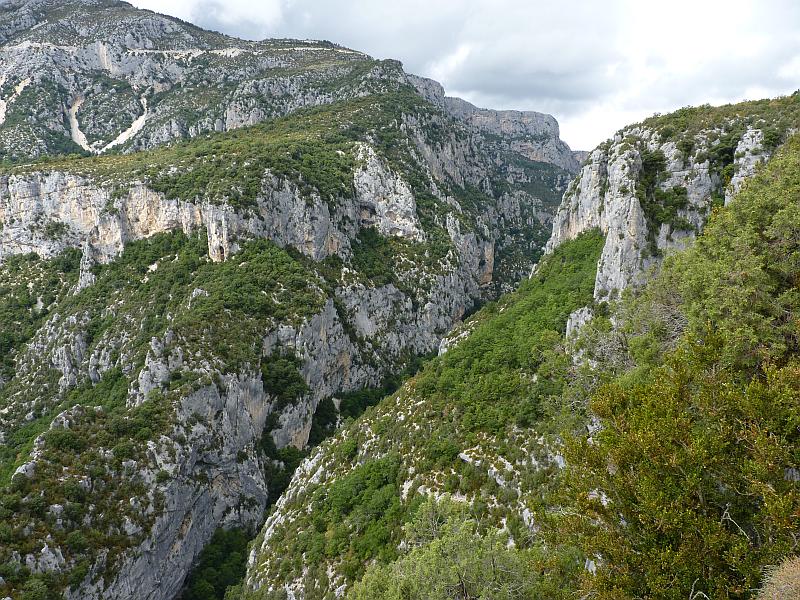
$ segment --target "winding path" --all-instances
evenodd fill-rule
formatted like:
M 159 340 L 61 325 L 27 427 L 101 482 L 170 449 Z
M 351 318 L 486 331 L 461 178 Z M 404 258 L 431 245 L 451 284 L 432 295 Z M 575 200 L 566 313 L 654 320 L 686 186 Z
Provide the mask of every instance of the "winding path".
M 147 104 L 147 99 L 143 96 L 139 99 L 143 108 L 143 114 L 138 117 L 134 120 L 129 128 L 122 132 L 113 140 L 99 149 L 96 145 L 90 145 L 84 133 L 81 131 L 77 116 L 79 110 L 84 100 L 83 96 L 78 96 L 69 109 L 69 120 L 71 137 L 73 141 L 86 151 L 95 154 L 100 154 L 114 147 L 125 143 L 142 130 L 147 121 L 149 114 L 149 110 Z
M 8 106 L 17 99 L 22 92 L 31 82 L 31 78 L 27 78 L 18 83 L 13 94 L 6 100 L 0 99 L 0 125 L 2 125 L 5 121 Z

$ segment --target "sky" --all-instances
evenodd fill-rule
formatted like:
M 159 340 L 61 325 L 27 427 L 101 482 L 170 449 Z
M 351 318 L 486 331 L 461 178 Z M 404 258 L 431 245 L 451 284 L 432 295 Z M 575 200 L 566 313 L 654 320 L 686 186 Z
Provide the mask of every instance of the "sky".
M 443 84 L 448 94 L 461 97 L 481 107 L 541 111 L 555 115 L 561 126 L 561 137 L 574 149 L 589 150 L 623 127 L 658 112 L 667 112 L 687 105 L 716 104 L 788 94 L 800 88 L 800 0 L 548 0 L 129 0 L 136 6 L 170 14 L 205 27 L 243 38 L 289 37 L 329 40 L 377 57 L 400 59 L 408 72 L 434 78 Z

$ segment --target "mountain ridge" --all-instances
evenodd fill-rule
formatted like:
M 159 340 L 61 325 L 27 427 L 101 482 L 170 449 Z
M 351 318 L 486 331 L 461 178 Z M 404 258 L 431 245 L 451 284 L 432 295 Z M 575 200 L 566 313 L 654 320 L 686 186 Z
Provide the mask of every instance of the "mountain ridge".
M 415 84 L 426 80 L 405 74 L 399 61 L 376 61 L 365 54 L 327 42 L 271 39 L 260 41 L 245 41 L 202 30 L 178 19 L 136 9 L 124 2 L 89 1 L 91 18 L 98 21 L 107 11 L 113 24 L 105 35 L 101 19 L 94 34 L 83 23 L 79 8 L 59 12 L 56 22 L 48 22 L 46 9 L 64 4 L 42 1 L 7 4 L 6 20 L 16 17 L 29 28 L 27 34 L 16 34 L 14 46 L 7 35 L 0 48 L 7 56 L 8 71 L 0 71 L 0 93 L 27 82 L 18 93 L 5 92 L 6 114 L 12 119 L 14 104 L 25 101 L 24 92 L 40 84 L 63 105 L 55 110 L 69 116 L 70 125 L 66 130 L 56 122 L 45 123 L 50 146 L 29 142 L 27 153 L 33 156 L 47 148 L 97 152 L 98 145 L 86 143 L 97 138 L 107 147 L 140 117 L 145 121 L 132 136 L 116 143 L 122 151 L 151 148 L 162 143 L 208 131 L 222 131 L 290 112 L 301 106 L 340 100 L 372 90 L 371 80 L 383 78 Z M 217 84 L 210 76 L 223 82 L 240 80 L 236 87 L 225 82 L 222 93 L 197 105 L 194 100 L 182 98 L 178 87 Z M 528 155 L 532 159 L 550 162 L 573 173 L 578 166 L 564 142 L 558 142 L 556 151 Z M 425 97 L 457 117 L 464 111 L 452 109 L 453 100 L 444 101 L 444 91 L 426 83 L 418 88 Z M 97 95 L 105 110 L 117 103 L 110 129 L 93 131 L 102 125 L 93 114 L 92 96 Z M 558 138 L 558 128 L 549 114 L 519 113 L 521 119 L 549 120 L 544 138 Z M 308 66 L 320 71 L 289 80 L 280 74 Z M 70 64 L 76 74 L 66 79 L 53 70 L 53 60 L 59 65 Z M 362 91 L 352 89 L 348 77 L 361 78 Z M 28 50 L 39 48 L 42 56 L 31 64 Z M 17 75 L 25 70 L 35 72 L 35 82 Z M 217 114 L 213 118 L 190 115 L 198 110 Z M 46 78 L 48 72 L 60 88 L 54 90 Z M 67 7 L 82 7 L 87 0 L 76 0 Z M 72 142 L 59 139 L 66 132 Z M 33 16 L 39 6 L 43 16 Z M 536 147 L 536 135 L 528 143 Z M 278 96 L 293 96 L 288 102 Z M 5 134 L 0 126 L 0 144 Z M 199 62 L 202 69 L 191 68 Z M 155 128 L 149 121 L 160 123 Z
M 602 501 L 607 487 L 650 541 L 661 535 L 627 491 L 641 482 L 620 478 L 587 448 L 595 437 L 612 456 L 625 456 L 675 497 L 727 552 L 715 580 L 699 582 L 702 594 L 757 583 L 759 561 L 781 556 L 795 505 L 796 459 L 751 432 L 790 431 L 794 389 L 794 211 L 796 180 L 800 95 L 722 107 L 687 108 L 626 127 L 584 157 L 561 140 L 557 120 L 541 112 L 485 110 L 446 95 L 440 83 L 406 73 L 398 61 L 382 60 L 327 42 L 288 40 L 241 41 L 111 0 L 11 0 L 0 8 L 0 126 L 0 575 L 0 597 L 164 600 L 371 597 L 410 585 L 420 600 L 432 594 L 405 572 L 418 556 L 449 570 L 441 548 L 503 548 L 504 597 L 522 600 L 523 589 L 554 599 L 584 592 L 615 600 L 615 584 L 634 597 L 658 596 L 681 535 L 673 526 L 668 543 L 642 547 Z M 682 423 L 716 424 L 713 403 L 667 387 L 682 378 L 728 389 L 724 424 L 752 443 L 734 458 L 758 466 L 757 475 L 726 468 L 720 481 L 700 478 L 702 496 L 730 502 L 698 507 L 679 470 L 651 471 L 660 462 L 635 444 L 646 432 L 609 417 L 607 406 L 639 423 L 654 409 L 672 459 L 695 470 L 679 438 L 657 402 L 627 403 L 626 398 L 661 385 Z M 767 422 L 758 413 L 761 385 L 772 386 L 764 356 L 775 358 L 787 379 Z M 792 493 L 770 513 L 727 492 L 755 481 L 751 494 L 767 486 Z M 606 525 L 603 554 L 614 553 L 618 565 L 597 560 L 591 527 L 568 519 L 586 509 Z M 761 518 L 779 544 L 743 557 L 740 522 L 750 543 L 762 537 Z M 697 560 L 682 563 L 675 599 L 695 592 Z M 647 502 L 679 522 L 660 494 L 646 494 Z M 447 520 L 441 531 L 413 532 L 428 518 Z M 470 570 L 477 580 L 491 571 L 492 560 Z M 724 363 L 711 362 L 703 348 L 720 348 Z M 635 562 L 644 551 L 657 553 L 652 565 Z M 724 241 L 725 226 L 744 255 Z M 755 372 L 752 387 L 735 387 Z M 563 479 L 573 463 L 577 480 Z
M 10 61 L 0 63 L 4 114 L 0 142 L 13 150 L 0 169 L 0 278 L 10 292 L 1 299 L 3 360 L 0 375 L 0 479 L 3 491 L 0 589 L 15 596 L 41 586 L 70 598 L 138 597 L 169 600 L 179 593 L 192 563 L 219 527 L 255 530 L 307 446 L 332 433 L 343 409 L 355 415 L 430 352 L 463 315 L 517 283 L 541 253 L 552 216 L 571 173 L 552 163 L 573 158 L 546 117 L 544 136 L 521 131 L 533 148 L 554 149 L 547 163 L 527 157 L 504 132 L 489 134 L 424 99 L 396 61 L 376 61 L 329 44 L 287 41 L 248 42 L 251 53 L 230 50 L 229 40 L 211 36 L 209 52 L 196 53 L 198 29 L 120 4 L 99 2 L 97 14 L 66 12 L 0 47 Z M 126 28 L 120 43 L 104 39 L 103 28 L 80 32 L 93 19 L 114 35 Z M 31 20 L 17 10 L 0 14 L 13 27 Z M 144 124 L 131 133 L 129 127 L 145 114 Z M 74 138 L 90 150 L 77 152 Z

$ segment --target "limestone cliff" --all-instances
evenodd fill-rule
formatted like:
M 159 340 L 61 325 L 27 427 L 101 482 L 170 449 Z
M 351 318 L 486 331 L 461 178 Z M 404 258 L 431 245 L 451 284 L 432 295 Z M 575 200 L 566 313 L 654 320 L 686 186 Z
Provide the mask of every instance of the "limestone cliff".
M 703 227 L 714 205 L 727 203 L 759 165 L 767 160 L 793 120 L 791 116 L 797 109 L 797 97 L 793 96 L 774 101 L 770 107 L 763 101 L 717 108 L 702 107 L 651 119 L 622 130 L 591 153 L 567 191 L 553 221 L 552 235 L 547 245 L 547 252 L 584 231 L 599 227 L 606 235 L 606 242 L 598 267 L 595 289 L 596 299 L 613 298 L 628 286 L 643 283 L 649 269 L 658 264 L 665 253 L 686 246 Z
M 550 115 L 533 111 L 497 110 L 478 108 L 463 99 L 446 96 L 443 88 L 438 82 L 422 77 L 410 76 L 410 80 L 425 98 L 434 104 L 441 107 L 453 116 L 489 137 L 496 136 L 497 150 L 503 149 L 512 151 L 530 160 L 553 164 L 571 173 L 577 172 L 581 163 L 581 152 L 575 153 L 561 140 L 558 122 Z

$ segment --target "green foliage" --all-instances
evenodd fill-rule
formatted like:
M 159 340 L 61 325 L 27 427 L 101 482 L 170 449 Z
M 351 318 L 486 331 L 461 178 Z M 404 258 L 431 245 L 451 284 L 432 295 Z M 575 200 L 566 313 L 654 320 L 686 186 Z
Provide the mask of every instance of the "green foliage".
M 800 268 L 800 245 L 797 238 L 800 225 L 798 218 L 797 199 L 800 188 L 800 140 L 794 138 L 785 152 L 771 161 L 768 170 L 756 178 L 727 210 L 721 212 L 692 250 L 674 263 L 673 269 L 690 269 L 680 289 L 686 298 L 686 312 L 692 331 L 701 334 L 710 320 L 724 340 L 723 357 L 728 364 L 750 366 L 772 360 L 780 361 L 798 351 L 797 323 L 800 306 L 796 282 Z
M 96 283 L 66 300 L 61 310 L 87 310 L 91 316 L 88 332 L 94 342 L 108 330 L 120 326 L 126 315 L 140 323 L 132 345 L 139 350 L 134 363 L 142 364 L 152 336 L 163 335 L 168 326 L 203 353 L 215 356 L 223 373 L 236 370 L 245 364 L 257 365 L 261 354 L 261 333 L 276 319 L 293 321 L 319 310 L 324 293 L 312 283 L 321 280 L 307 264 L 302 263 L 269 241 L 257 240 L 243 243 L 240 251 L 224 262 L 209 261 L 205 230 L 190 236 L 177 232 L 160 234 L 129 244 L 116 261 L 95 267 Z M 113 300 L 118 302 L 113 315 L 103 309 Z
M 313 284 L 321 280 L 311 268 L 267 240 L 255 240 L 244 244 L 241 250 L 224 262 L 220 263 L 205 262 L 199 266 L 191 283 L 192 290 L 187 287 L 175 319 L 175 326 L 190 342 L 218 356 L 226 365 L 225 370 L 234 371 L 245 363 L 257 364 L 261 351 L 261 334 L 274 320 L 296 321 L 321 309 L 324 297 L 321 288 Z M 186 297 L 198 288 L 205 292 L 187 302 Z
M 800 138 L 791 139 L 728 207 L 715 213 L 692 249 L 667 259 L 659 276 L 622 313 L 627 321 L 622 351 L 634 358 L 621 374 L 594 395 L 590 407 L 603 427 L 589 439 L 579 438 L 568 446 L 568 477 L 562 501 L 569 505 L 550 536 L 563 541 L 566 531 L 587 555 L 602 557 L 596 575 L 584 578 L 582 592 L 598 598 L 684 598 L 701 592 L 711 598 L 746 598 L 757 585 L 764 568 L 794 551 L 800 512 L 800 489 L 795 474 L 800 466 L 800 368 L 797 337 L 800 303 L 796 288 L 800 273 L 800 221 L 797 216 L 800 193 Z
M 21 596 L 21 600 L 51 600 L 54 596 L 45 582 L 40 578 L 36 577 L 28 580 L 23 589 Z
M 518 420 L 524 421 L 539 409 L 542 400 L 557 391 L 563 380 L 556 365 L 563 362 L 564 355 L 558 349 L 567 318 L 572 311 L 591 303 L 596 263 L 603 240 L 598 232 L 590 232 L 559 248 L 539 265 L 534 276 L 521 284 L 519 291 L 506 297 L 501 305 L 486 305 L 479 314 L 484 321 L 466 340 L 429 365 L 416 379 L 416 390 L 430 402 L 449 408 L 457 417 L 460 429 L 469 432 L 487 431 L 496 434 Z M 533 377 L 541 369 L 548 377 Z
M 373 406 L 379 402 L 382 398 L 391 394 L 398 388 L 390 385 L 377 388 L 365 388 L 365 389 L 340 395 L 341 400 L 340 409 L 340 413 L 343 418 L 356 418 L 365 411 L 368 407 Z
M 15 357 L 20 348 L 30 339 L 47 316 L 51 308 L 77 280 L 80 260 L 80 250 L 72 249 L 53 259 L 43 260 L 34 254 L 13 256 L 5 258 L 0 269 L 0 378 L 10 379 L 14 373 Z
M 454 491 L 476 498 L 476 504 L 492 502 L 493 493 L 508 498 L 512 491 L 500 490 L 484 469 L 461 461 L 459 453 L 478 444 L 492 446 L 513 461 L 527 459 L 515 453 L 513 437 L 519 429 L 519 423 L 545 411 L 552 395 L 558 394 L 568 377 L 571 362 L 563 347 L 561 336 L 569 313 L 591 302 L 596 265 L 604 239 L 598 232 L 590 232 L 566 243 L 541 262 L 534 277 L 522 285 L 519 291 L 484 307 L 472 317 L 473 333 L 440 357 L 433 359 L 396 394 L 386 397 L 321 447 L 327 481 L 311 485 L 293 497 L 283 509 L 299 515 L 276 527 L 267 552 L 269 581 L 279 582 L 302 578 L 307 600 L 325 598 L 332 586 L 325 565 L 336 564 L 335 572 L 350 584 L 358 581 L 370 560 L 385 566 L 396 559 L 403 526 L 421 498 L 413 484 L 403 501 L 400 484 L 411 479 L 408 469 L 412 464 L 418 473 L 449 480 Z M 344 395 L 342 413 L 360 412 L 365 405 L 373 403 L 385 390 Z M 513 523 L 517 543 L 525 544 L 524 525 Z M 485 505 L 475 511 L 484 519 L 488 510 Z
M 629 314 L 646 313 L 650 318 L 637 326 L 638 345 L 668 346 L 687 326 L 692 337 L 702 339 L 709 334 L 722 338 L 721 359 L 725 366 L 738 369 L 749 375 L 759 366 L 771 362 L 781 363 L 798 351 L 797 321 L 798 317 L 797 274 L 800 270 L 800 245 L 797 240 L 797 232 L 800 228 L 796 200 L 800 192 L 800 140 L 792 138 L 763 171 L 756 175 L 729 206 L 713 213 L 703 233 L 689 250 L 666 259 L 661 273 L 629 310 Z M 686 323 L 676 331 L 673 325 L 677 312 Z
M 786 469 L 800 466 L 798 425 L 800 421 L 800 370 L 797 364 L 768 370 L 763 380 L 757 379 L 746 385 L 738 384 L 736 374 L 719 367 L 719 347 L 707 343 L 678 351 L 665 365 L 640 381 L 605 387 L 592 399 L 591 409 L 602 420 L 603 428 L 591 441 L 574 445 L 568 454 L 577 518 L 571 523 L 586 554 L 602 556 L 603 566 L 584 584 L 603 598 L 685 598 L 693 588 L 714 598 L 742 597 L 759 582 L 763 565 L 773 564 L 793 549 L 793 538 L 800 523 L 800 489 L 795 481 L 786 480 Z M 605 505 L 598 493 L 590 494 L 589 490 L 601 490 L 609 500 Z
M 796 124 L 800 115 L 800 93 L 796 92 L 788 96 L 713 107 L 707 104 L 695 107 L 686 107 L 664 115 L 657 115 L 645 120 L 643 124 L 661 131 L 663 139 L 675 139 L 684 144 L 681 150 L 685 151 L 687 143 L 701 131 L 725 127 L 732 121 L 738 121 L 745 125 L 762 126 L 769 123 L 768 129 L 774 131 L 770 136 L 770 141 L 776 145 L 777 140 L 785 136 L 786 132 Z
M 675 186 L 667 190 L 663 190 L 660 185 L 666 174 L 666 158 L 661 150 L 651 151 L 644 149 L 640 153 L 642 165 L 637 184 L 636 195 L 644 212 L 648 227 L 648 238 L 649 250 L 651 254 L 657 254 L 656 239 L 661 223 L 667 223 L 674 229 L 686 229 L 685 220 L 679 219 L 678 212 L 688 206 L 688 195 L 685 187 Z
M 266 456 L 274 461 L 267 464 L 265 471 L 265 477 L 267 484 L 268 501 L 270 505 L 277 501 L 283 492 L 287 489 L 293 474 L 307 454 L 293 446 L 287 446 L 277 451 L 267 428 L 265 429 L 262 441 L 262 448 L 265 452 Z
M 507 540 L 497 533 L 481 534 L 478 530 L 478 523 L 467 515 L 464 507 L 445 498 L 440 501 L 428 499 L 418 510 L 412 521 L 406 527 L 406 552 L 392 564 L 371 566 L 363 578 L 348 593 L 347 598 L 354 600 L 443 600 L 466 598 L 488 598 L 499 600 L 564 597 L 557 585 L 548 582 L 554 579 L 554 572 L 539 573 L 532 553 L 507 545 Z M 562 578 L 573 573 L 559 572 Z M 577 563 L 573 563 L 571 571 L 575 571 Z
M 8 564 L 14 551 L 22 555 L 37 551 L 38 541 L 30 532 L 49 531 L 51 546 L 60 548 L 66 560 L 76 565 L 75 569 L 46 583 L 49 589 L 78 584 L 102 549 L 113 562 L 122 551 L 139 543 L 142 534 L 124 535 L 119 533 L 125 521 L 144 530 L 148 524 L 148 516 L 131 508 L 131 499 L 146 495 L 146 487 L 142 479 L 122 464 L 125 460 L 142 461 L 147 449 L 144 443 L 164 433 L 174 418 L 170 402 L 162 396 L 154 393 L 137 407 L 126 407 L 129 381 L 119 368 L 108 370 L 97 384 L 85 383 L 71 390 L 58 410 L 69 409 L 64 424 L 55 425 L 44 434 L 34 472 L 29 477 L 17 475 L 1 496 L 0 518 L 7 519 L 11 526 L 0 549 L 0 564 Z M 15 569 L 2 575 L 12 588 L 38 593 L 41 587 L 26 569 Z M 31 446 L 24 446 L 16 431 L 10 440 L 13 445 L 3 453 L 27 456 Z M 56 503 L 62 507 L 59 527 L 54 526 L 55 517 L 48 509 Z M 34 422 L 45 430 L 55 415 L 50 414 Z M 114 506 L 115 510 L 94 514 L 94 506 Z M 88 514 L 92 515 L 90 528 L 83 521 Z M 3 463 L 7 474 L 15 463 Z M 36 432 L 27 430 L 26 436 Z
M 218 529 L 199 555 L 197 563 L 193 568 L 186 580 L 185 590 L 181 596 L 184 600 L 223 600 L 228 587 L 233 586 L 240 582 L 244 576 L 246 568 L 248 536 L 244 531 L 236 529 L 230 530 Z
M 367 461 L 327 488 L 318 488 L 310 500 L 310 514 L 313 520 L 309 527 L 294 532 L 291 537 L 284 537 L 285 548 L 279 561 L 289 567 L 297 556 L 304 556 L 304 563 L 319 568 L 324 558 L 340 557 L 342 566 L 349 579 L 356 580 L 362 575 L 366 563 L 373 558 L 385 562 L 396 558 L 402 524 L 407 516 L 408 507 L 401 505 L 399 497 L 400 458 L 393 454 L 380 459 Z M 309 579 L 312 588 L 307 591 L 307 597 L 315 598 L 325 588 L 321 573 L 312 573 Z
M 13 471 L 32 448 L 33 440 L 40 434 L 46 431 L 55 416 L 64 409 L 78 404 L 82 406 L 98 406 L 110 411 L 124 409 L 128 388 L 128 382 L 119 369 L 114 369 L 105 374 L 104 378 L 95 386 L 88 382 L 70 391 L 65 400 L 52 410 L 36 419 L 10 431 L 6 437 L 5 443 L 0 449 L 0 484 L 8 484 Z M 57 428 L 48 432 L 45 438 L 49 445 L 61 452 L 81 452 L 87 448 L 87 441 L 76 431 Z M 55 381 L 51 384 L 55 388 Z
M 312 447 L 316 446 L 333 433 L 338 417 L 335 405 L 331 398 L 324 398 L 319 404 L 313 415 L 311 429 L 309 433 L 308 445 Z
M 352 264 L 357 270 L 377 285 L 385 285 L 397 282 L 397 277 L 392 269 L 387 269 L 387 265 L 394 264 L 397 260 L 394 248 L 390 240 L 382 235 L 374 228 L 365 228 L 360 231 L 357 239 L 357 243 L 353 245 L 353 253 Z
M 276 398 L 276 403 L 273 408 L 273 412 L 279 412 L 288 405 L 293 403 L 301 396 L 310 390 L 299 370 L 301 363 L 300 359 L 290 354 L 273 354 L 261 360 L 261 373 L 265 391 Z

